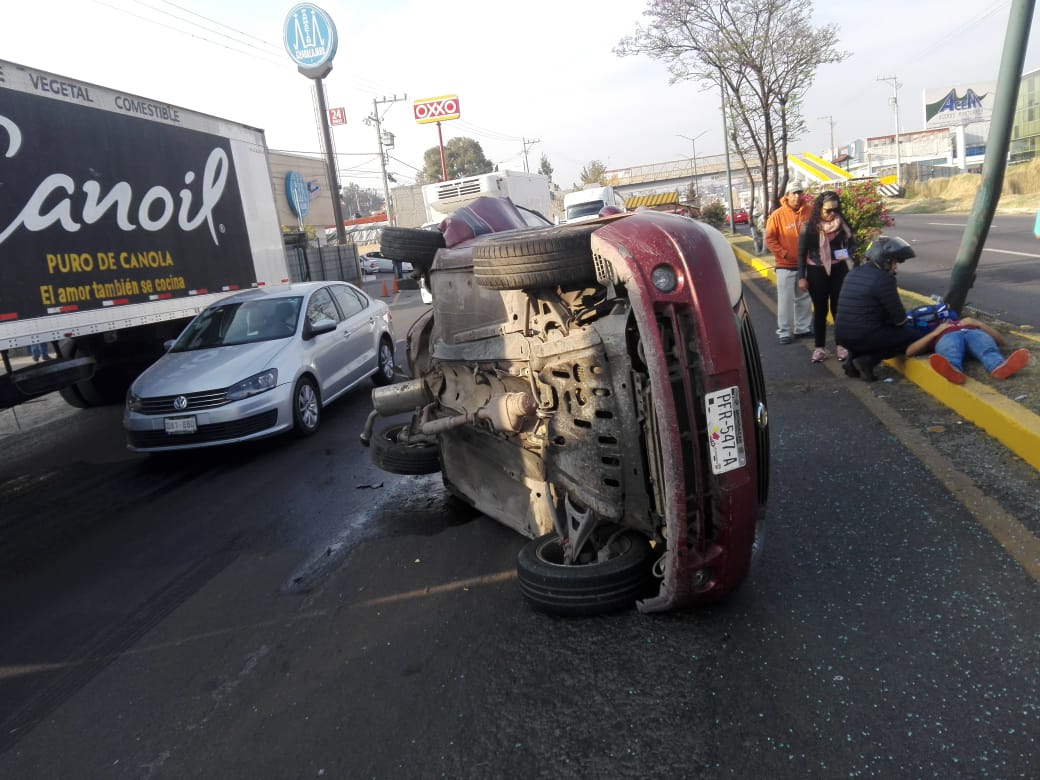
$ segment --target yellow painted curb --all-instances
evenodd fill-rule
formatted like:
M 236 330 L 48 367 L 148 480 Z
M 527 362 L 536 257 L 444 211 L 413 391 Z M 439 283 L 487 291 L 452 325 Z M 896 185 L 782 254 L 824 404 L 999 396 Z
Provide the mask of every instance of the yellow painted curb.
M 1040 416 L 1002 395 L 987 385 L 969 377 L 963 385 L 954 385 L 932 370 L 927 360 L 921 359 L 893 358 L 885 362 L 946 406 L 984 430 L 1033 467 L 1040 471 Z M 738 260 L 775 284 L 775 276 L 772 263 L 755 257 L 734 244 L 734 252 Z
M 931 369 L 927 359 L 913 358 L 894 358 L 884 361 L 946 406 L 980 427 L 1003 444 L 1036 469 L 1040 470 L 1040 416 L 1009 399 L 987 385 L 968 377 L 963 385 L 955 385 Z

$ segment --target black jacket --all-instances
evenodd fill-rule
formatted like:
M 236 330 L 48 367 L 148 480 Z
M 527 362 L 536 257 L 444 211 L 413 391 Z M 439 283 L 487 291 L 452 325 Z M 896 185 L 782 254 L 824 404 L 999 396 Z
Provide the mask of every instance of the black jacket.
M 839 296 L 838 309 L 835 327 L 835 336 L 837 343 L 847 345 L 869 341 L 882 329 L 903 326 L 907 319 L 906 313 L 898 293 L 896 277 L 868 262 L 854 269 L 846 276 Z

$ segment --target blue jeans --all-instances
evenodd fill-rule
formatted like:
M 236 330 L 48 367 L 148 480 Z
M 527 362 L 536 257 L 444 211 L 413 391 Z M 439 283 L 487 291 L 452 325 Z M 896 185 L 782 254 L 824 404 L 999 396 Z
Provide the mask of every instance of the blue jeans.
M 30 344 L 30 353 L 33 358 L 37 362 L 42 359 L 47 360 L 51 359 L 50 357 L 48 345 L 47 343 Z
M 955 368 L 963 373 L 963 361 L 966 354 L 980 361 L 983 365 L 987 373 L 991 372 L 1005 360 L 993 338 L 983 331 L 978 329 L 966 329 L 943 334 L 935 346 L 935 352 L 941 355 Z

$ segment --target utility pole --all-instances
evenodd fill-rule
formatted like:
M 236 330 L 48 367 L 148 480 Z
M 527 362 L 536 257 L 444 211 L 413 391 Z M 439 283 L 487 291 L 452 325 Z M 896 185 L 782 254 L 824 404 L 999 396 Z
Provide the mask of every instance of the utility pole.
M 524 171 L 529 173 L 528 154 L 528 147 L 541 142 L 540 139 L 531 139 L 533 140 L 522 139 L 524 150 L 523 148 L 524 162 Z
M 817 119 L 828 121 L 830 134 L 830 148 L 831 162 L 833 163 L 836 156 L 836 152 L 834 136 L 834 129 L 835 123 L 833 117 L 830 115 L 822 116 Z
M 389 184 L 387 176 L 387 162 L 384 150 L 384 136 L 381 126 L 381 118 L 379 112 L 379 106 L 383 104 L 392 104 L 400 100 L 407 100 L 407 95 L 398 98 L 395 93 L 394 97 L 373 98 L 373 111 L 372 115 L 363 120 L 365 124 L 374 125 L 376 130 L 384 193 L 387 222 L 392 226 L 396 215 L 393 212 L 389 189 Z
M 900 129 L 899 114 L 898 91 L 902 85 L 898 80 L 896 75 L 890 76 L 878 76 L 875 80 L 888 82 L 894 87 L 894 96 L 890 101 L 894 107 L 896 131 L 895 140 L 896 173 L 897 185 L 901 190 L 901 167 L 900 144 Z

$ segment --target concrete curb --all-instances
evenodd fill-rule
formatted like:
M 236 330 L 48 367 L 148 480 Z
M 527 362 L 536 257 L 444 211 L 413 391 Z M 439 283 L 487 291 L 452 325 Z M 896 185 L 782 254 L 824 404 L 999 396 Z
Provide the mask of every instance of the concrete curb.
M 954 385 L 933 371 L 925 359 L 894 358 L 885 362 L 938 401 L 981 428 L 1025 461 L 1035 469 L 1040 470 L 1040 416 L 1007 398 L 985 384 L 969 377 L 963 385 Z M 775 285 L 775 274 L 772 262 L 754 256 L 734 244 L 734 253 L 740 262 Z M 928 304 L 928 299 L 914 294 L 905 293 Z

